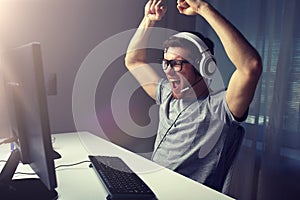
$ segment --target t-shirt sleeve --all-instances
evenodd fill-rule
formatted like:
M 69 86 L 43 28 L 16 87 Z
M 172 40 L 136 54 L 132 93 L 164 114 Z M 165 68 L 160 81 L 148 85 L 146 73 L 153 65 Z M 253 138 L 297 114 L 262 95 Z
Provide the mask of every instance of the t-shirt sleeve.
M 247 119 L 248 115 L 248 109 L 250 108 L 247 108 L 247 110 L 241 118 L 238 118 L 233 115 L 229 109 L 228 104 L 227 104 L 225 96 L 224 95 L 223 103 L 225 108 L 228 115 L 230 115 L 230 117 L 232 120 L 233 121 L 239 123 L 243 122 Z
M 229 109 L 228 105 L 226 101 L 226 91 L 223 91 L 216 94 L 212 95 L 210 104 L 212 107 L 213 112 L 217 115 L 219 115 L 219 117 L 228 123 L 228 121 L 238 123 L 245 121 L 248 115 L 248 109 L 247 111 L 242 118 L 237 118 L 233 115 Z

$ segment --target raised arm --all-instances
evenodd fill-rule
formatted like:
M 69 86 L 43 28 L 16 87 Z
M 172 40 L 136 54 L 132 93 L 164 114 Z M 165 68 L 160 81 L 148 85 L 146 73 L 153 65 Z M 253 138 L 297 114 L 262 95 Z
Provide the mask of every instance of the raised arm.
M 229 58 L 236 68 L 229 82 L 226 96 L 226 100 L 229 108 L 233 115 L 238 118 L 242 117 L 247 110 L 253 98 L 257 84 L 259 80 L 262 70 L 262 64 L 261 59 L 258 53 L 245 38 L 232 24 L 207 2 L 200 0 L 178 0 L 177 8 L 180 13 L 188 15 L 201 15 L 212 27 L 220 39 Z
M 145 11 L 144 16 L 128 47 L 125 59 L 125 64 L 128 69 L 140 84 L 149 96 L 155 99 L 155 94 L 157 82 L 158 82 L 160 78 L 159 76 L 146 61 L 146 49 L 140 47 L 144 47 L 147 45 L 151 31 L 151 27 L 153 27 L 157 21 L 161 20 L 164 15 L 166 11 L 166 7 L 162 6 L 162 0 L 149 0 L 145 6 Z

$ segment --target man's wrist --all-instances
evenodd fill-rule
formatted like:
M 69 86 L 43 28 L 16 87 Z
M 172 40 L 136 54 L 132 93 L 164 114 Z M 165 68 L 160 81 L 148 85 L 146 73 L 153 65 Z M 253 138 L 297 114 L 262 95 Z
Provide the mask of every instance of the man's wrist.
M 151 27 L 155 26 L 156 22 L 155 20 L 151 20 L 148 16 L 144 16 L 143 22 L 146 27 Z
M 206 13 L 207 13 L 207 12 L 210 8 L 211 7 L 210 4 L 209 4 L 206 2 L 203 1 L 198 5 L 197 10 L 196 12 L 200 15 L 202 16 L 203 15 Z

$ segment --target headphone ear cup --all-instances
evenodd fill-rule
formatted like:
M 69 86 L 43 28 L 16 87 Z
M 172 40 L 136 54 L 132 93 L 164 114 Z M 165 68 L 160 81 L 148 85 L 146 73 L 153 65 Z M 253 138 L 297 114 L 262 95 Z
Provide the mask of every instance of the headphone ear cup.
M 217 66 L 214 58 L 210 53 L 206 52 L 202 54 L 202 58 L 199 64 L 199 70 L 201 75 L 206 78 L 210 78 L 213 75 L 217 68 Z

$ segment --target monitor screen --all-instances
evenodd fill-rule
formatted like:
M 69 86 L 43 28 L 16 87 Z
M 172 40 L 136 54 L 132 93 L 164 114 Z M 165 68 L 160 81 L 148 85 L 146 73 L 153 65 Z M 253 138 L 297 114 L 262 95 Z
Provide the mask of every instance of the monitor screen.
M 16 196 L 21 195 L 32 198 L 25 195 L 34 195 L 34 198 L 54 199 L 58 196 L 55 190 L 57 184 L 53 156 L 54 151 L 52 147 L 48 114 L 44 75 L 42 60 L 40 43 L 34 42 L 5 52 L 2 57 L 2 69 L 4 76 L 4 85 L 7 101 L 8 111 L 8 115 L 12 134 L 15 139 L 15 149 L 9 158 L 0 175 L 0 194 Z M 24 164 L 29 164 L 36 174 L 38 175 L 39 179 L 23 179 L 17 180 L 12 177 L 20 160 Z

